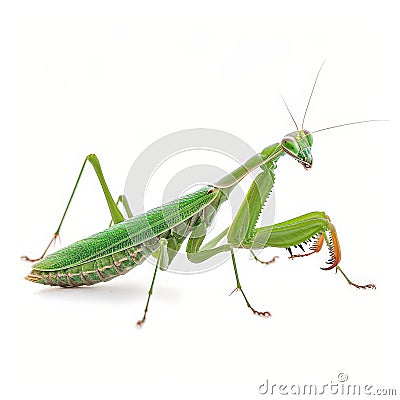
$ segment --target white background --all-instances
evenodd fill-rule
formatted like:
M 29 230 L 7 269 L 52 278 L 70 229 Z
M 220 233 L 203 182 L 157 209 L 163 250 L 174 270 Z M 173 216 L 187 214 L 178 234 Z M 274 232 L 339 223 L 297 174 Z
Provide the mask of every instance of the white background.
M 395 2 L 201 1 L 136 2 L 132 1 L 2 2 L 1 94 L 3 209 L 2 309 L 4 313 L 2 364 L 9 374 L 4 389 L 7 398 L 121 398 L 260 398 L 258 387 L 267 380 L 279 384 L 330 384 L 340 371 L 349 374 L 348 382 L 398 388 L 399 328 L 398 204 L 396 190 L 398 183 L 398 23 Z M 283 94 L 296 118 L 300 121 L 316 73 L 323 59 L 327 59 L 308 114 L 306 128 L 311 130 L 350 121 L 383 118 L 393 122 L 349 127 L 315 134 L 313 147 L 314 165 L 310 172 L 286 158 L 279 162 L 276 187 L 277 221 L 314 210 L 326 210 L 337 227 L 342 247 L 342 267 L 357 283 L 376 283 L 377 291 L 359 291 L 348 286 L 340 275 L 322 270 L 327 253 L 291 262 L 283 251 L 265 250 L 263 258 L 281 255 L 279 262 L 267 268 L 254 262 L 242 251 L 237 257 L 243 287 L 256 308 L 271 310 L 272 319 L 253 317 L 239 294 L 228 296 L 235 284 L 230 262 L 206 274 L 186 276 L 160 272 L 144 329 L 134 328 L 142 312 L 152 273 L 150 262 L 107 284 L 73 290 L 42 287 L 23 280 L 30 267 L 18 259 L 21 254 L 38 255 L 54 232 L 85 155 L 93 152 L 99 156 L 112 194 L 121 194 L 130 165 L 143 149 L 162 136 L 182 129 L 202 127 L 220 129 L 242 138 L 259 151 L 294 129 L 280 98 Z M 63 246 L 104 228 L 110 219 L 94 174 L 87 170 L 62 232 Z

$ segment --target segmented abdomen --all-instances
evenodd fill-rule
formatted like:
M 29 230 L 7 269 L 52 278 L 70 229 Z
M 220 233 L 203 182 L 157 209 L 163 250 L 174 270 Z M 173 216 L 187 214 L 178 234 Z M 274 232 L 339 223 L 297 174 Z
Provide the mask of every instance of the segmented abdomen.
M 118 276 L 125 274 L 141 263 L 159 248 L 159 240 L 157 237 L 145 242 L 100 258 L 75 266 L 54 271 L 38 270 L 33 269 L 26 279 L 34 282 L 53 286 L 70 287 L 74 287 L 86 285 L 92 285 L 101 282 L 106 282 Z

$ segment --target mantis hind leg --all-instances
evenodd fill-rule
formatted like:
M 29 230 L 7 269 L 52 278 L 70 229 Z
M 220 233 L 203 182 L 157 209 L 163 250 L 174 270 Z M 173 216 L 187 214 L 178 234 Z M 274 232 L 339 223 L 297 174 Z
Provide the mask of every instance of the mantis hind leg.
M 352 282 L 338 265 L 341 259 L 341 254 L 339 242 L 336 230 L 329 217 L 324 212 L 312 212 L 302 216 L 280 223 L 264 227 L 256 228 L 252 239 L 243 242 L 243 247 L 250 248 L 260 248 L 271 247 L 286 248 L 290 254 L 290 259 L 307 256 L 319 252 L 322 248 L 324 243 L 328 246 L 330 257 L 327 263 L 329 267 L 320 267 L 324 270 L 329 270 L 334 268 L 341 273 L 349 284 L 356 287 L 365 289 L 370 288 L 374 289 L 375 285 L 371 284 L 363 285 L 359 285 Z M 304 254 L 293 254 L 292 247 L 301 249 Z M 303 248 L 308 246 L 308 252 Z
M 119 196 L 115 204 L 116 204 L 117 208 L 120 203 L 121 203 L 125 211 L 128 218 L 132 218 L 133 216 L 129 203 L 126 196 L 124 194 Z M 109 224 L 109 228 L 113 223 L 113 220 L 112 218 Z
M 51 240 L 40 257 L 34 259 L 26 256 L 22 256 L 21 258 L 26 261 L 35 262 L 41 260 L 46 254 L 52 243 L 54 243 L 59 236 L 60 230 L 74 195 L 87 162 L 91 163 L 96 173 L 98 178 L 107 202 L 111 215 L 113 223 L 117 223 L 122 222 L 124 218 L 117 205 L 114 201 L 109 190 L 103 174 L 99 160 L 95 154 L 90 154 L 85 158 L 72 192 L 60 222 Z

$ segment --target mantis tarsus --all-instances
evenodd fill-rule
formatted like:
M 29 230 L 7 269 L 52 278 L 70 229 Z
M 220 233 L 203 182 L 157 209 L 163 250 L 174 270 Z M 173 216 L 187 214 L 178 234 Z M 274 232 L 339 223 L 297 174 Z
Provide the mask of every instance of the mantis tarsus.
M 237 285 L 234 290 L 241 293 L 247 306 L 257 315 L 270 316 L 269 311 L 257 311 L 249 302 L 240 283 L 234 252 L 235 248 L 248 249 L 258 262 L 253 250 L 274 247 L 288 249 L 291 259 L 310 255 L 319 252 L 325 243 L 331 255 L 324 270 L 335 269 L 341 273 L 349 284 L 359 288 L 375 288 L 374 284 L 358 285 L 350 280 L 339 266 L 341 255 L 339 243 L 335 228 L 330 219 L 324 212 L 315 211 L 274 225 L 257 227 L 257 222 L 274 184 L 277 161 L 286 154 L 297 161 L 307 170 L 312 167 L 312 152 L 313 137 L 311 132 L 303 128 L 306 115 L 322 65 L 315 80 L 304 115 L 301 130 L 297 125 L 286 104 L 297 130 L 284 136 L 282 140 L 264 148 L 231 173 L 216 182 L 181 198 L 137 216 L 132 216 L 127 199 L 122 194 L 115 203 L 106 184 L 98 158 L 93 153 L 86 157 L 59 225 L 51 241 L 39 258 L 33 259 L 23 256 L 26 261 L 37 261 L 26 279 L 41 284 L 66 287 L 73 287 L 104 282 L 126 273 L 152 254 L 157 260 L 148 295 L 143 317 L 136 323 L 140 327 L 146 319 L 149 303 L 158 269 L 167 270 L 184 241 L 188 239 L 186 249 L 188 259 L 194 263 L 200 263 L 222 252 L 230 252 Z M 108 204 L 114 226 L 45 256 L 50 246 L 57 238 L 82 174 L 87 162 L 91 163 L 97 175 Z M 261 170 L 252 183 L 242 204 L 229 227 L 207 243 L 203 245 L 209 227 L 220 207 L 243 178 L 256 169 Z M 118 207 L 120 202 L 125 209 L 129 219 L 124 218 Z M 360 121 L 321 129 L 314 132 L 368 121 Z M 302 253 L 294 255 L 293 248 L 300 249 Z M 277 257 L 264 263 L 274 262 Z M 224 238 L 226 243 L 220 244 Z

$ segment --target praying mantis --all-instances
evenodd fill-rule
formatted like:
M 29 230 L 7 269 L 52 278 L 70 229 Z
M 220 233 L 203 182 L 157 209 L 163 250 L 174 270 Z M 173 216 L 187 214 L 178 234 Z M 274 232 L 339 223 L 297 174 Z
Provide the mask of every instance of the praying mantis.
M 314 211 L 273 225 L 257 227 L 257 223 L 274 185 L 277 163 L 284 155 L 293 158 L 306 170 L 310 169 L 313 163 L 312 150 L 314 133 L 343 126 L 379 120 L 358 121 L 329 127 L 311 132 L 304 129 L 304 122 L 317 81 L 322 68 L 322 64 L 317 74 L 305 111 L 301 129 L 297 125 L 285 101 L 285 105 L 296 127 L 295 131 L 287 134 L 278 142 L 266 147 L 232 172 L 211 185 L 207 185 L 194 192 L 137 216 L 133 216 L 126 197 L 122 195 L 115 202 L 108 188 L 99 160 L 95 154 L 88 155 L 85 159 L 59 225 L 50 242 L 41 256 L 35 259 L 23 256 L 24 260 L 34 262 L 32 270 L 25 278 L 29 281 L 51 286 L 74 287 L 105 282 L 126 273 L 152 256 L 157 258 L 142 319 L 137 322 L 137 326 L 142 326 L 146 319 L 158 269 L 167 270 L 185 240 L 187 257 L 193 263 L 200 263 L 220 253 L 229 253 L 232 263 L 236 281 L 235 291 L 240 292 L 246 304 L 254 314 L 267 317 L 272 314 L 268 311 L 259 311 L 251 305 L 240 283 L 234 249 L 244 249 L 251 252 L 255 260 L 268 264 L 275 261 L 276 257 L 269 261 L 260 261 L 252 251 L 269 247 L 288 249 L 290 260 L 318 253 L 326 244 L 330 257 L 323 270 L 335 270 L 341 273 L 349 284 L 357 288 L 376 289 L 374 284 L 358 285 L 350 280 L 339 265 L 341 258 L 340 246 L 336 230 L 326 212 Z M 109 228 L 72 244 L 46 256 L 51 244 L 56 241 L 85 167 L 88 162 L 93 166 L 106 199 L 113 223 Z M 208 243 L 202 244 L 207 236 L 207 231 L 221 207 L 241 180 L 256 169 L 258 172 L 231 224 Z M 125 219 L 119 208 L 120 202 L 129 218 Z

